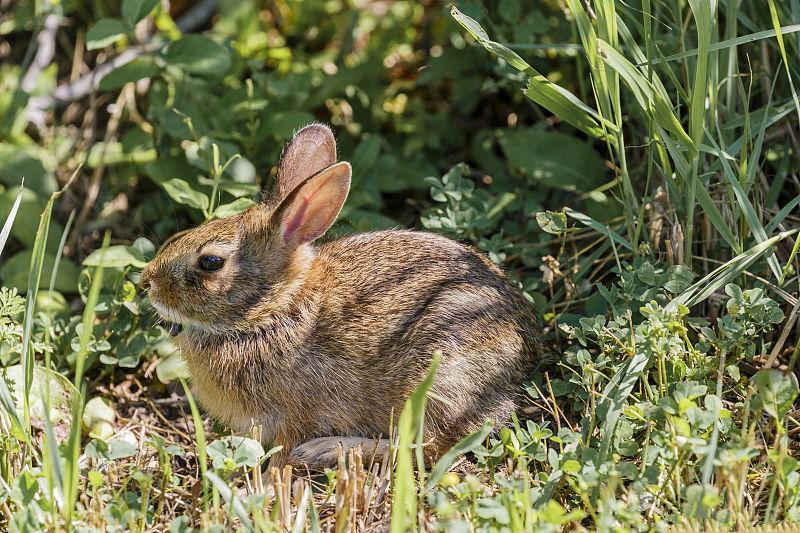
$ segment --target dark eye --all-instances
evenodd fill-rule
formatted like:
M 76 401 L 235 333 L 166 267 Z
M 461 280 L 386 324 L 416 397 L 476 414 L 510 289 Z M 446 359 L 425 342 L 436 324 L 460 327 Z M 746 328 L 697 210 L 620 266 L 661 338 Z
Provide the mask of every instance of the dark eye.
M 205 255 L 200 257 L 198 264 L 199 268 L 206 271 L 216 271 L 223 267 L 224 259 L 218 256 L 212 255 Z

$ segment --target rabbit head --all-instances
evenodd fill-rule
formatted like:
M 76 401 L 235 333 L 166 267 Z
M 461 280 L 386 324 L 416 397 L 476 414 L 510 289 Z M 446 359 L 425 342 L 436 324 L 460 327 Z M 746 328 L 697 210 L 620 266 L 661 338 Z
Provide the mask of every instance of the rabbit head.
M 313 258 L 312 242 L 323 235 L 335 221 L 349 193 L 351 169 L 347 162 L 336 163 L 335 143 L 331 129 L 319 124 L 314 124 L 299 131 L 284 151 L 273 190 L 258 204 L 237 216 L 211 221 L 174 237 L 166 243 L 158 254 L 142 273 L 141 284 L 154 307 L 164 319 L 178 325 L 173 327 L 174 334 L 184 328 L 203 333 L 224 334 L 249 329 L 258 324 L 259 318 L 291 306 L 294 295 L 302 284 L 304 271 Z

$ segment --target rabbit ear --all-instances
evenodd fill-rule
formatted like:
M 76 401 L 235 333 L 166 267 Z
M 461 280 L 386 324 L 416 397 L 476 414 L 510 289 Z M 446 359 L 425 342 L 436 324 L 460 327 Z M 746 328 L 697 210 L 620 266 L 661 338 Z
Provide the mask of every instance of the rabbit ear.
M 337 156 L 334 136 L 330 128 L 323 124 L 316 123 L 305 127 L 296 133 L 292 140 L 283 152 L 277 175 L 276 188 L 276 195 L 279 200 L 283 199 L 298 186 L 301 182 L 335 163 Z
M 298 186 L 283 202 L 276 213 L 280 224 L 280 233 L 285 243 L 296 245 L 311 242 L 322 236 L 335 221 L 348 195 L 351 178 L 351 165 L 346 162 L 341 162 L 324 169 Z

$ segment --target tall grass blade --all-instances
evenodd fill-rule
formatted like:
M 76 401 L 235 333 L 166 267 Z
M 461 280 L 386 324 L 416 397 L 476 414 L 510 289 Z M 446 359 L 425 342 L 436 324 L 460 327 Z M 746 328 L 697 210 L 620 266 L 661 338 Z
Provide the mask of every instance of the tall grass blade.
M 690 119 L 690 135 L 695 146 L 699 146 L 703 138 L 706 113 L 705 105 L 708 93 L 707 89 L 708 79 L 709 49 L 715 8 L 709 0 L 688 0 L 696 23 L 698 45 L 697 62 L 691 96 Z
M 761 158 L 762 149 L 769 116 L 769 112 L 772 94 L 770 94 L 770 98 L 764 113 L 759 127 L 757 136 L 751 152 L 749 156 L 749 163 L 746 170 L 745 177 L 745 181 L 743 186 L 745 193 L 749 192 L 755 180 L 756 172 L 759 166 L 757 163 Z M 774 90 L 774 82 L 773 87 Z
M 71 528 L 71 521 L 78 495 L 80 481 L 79 460 L 81 448 L 81 422 L 86 399 L 86 388 L 83 382 L 83 372 L 89 344 L 92 337 L 92 331 L 99 294 L 103 283 L 104 267 L 100 266 L 95 268 L 86 301 L 81 324 L 81 330 L 79 338 L 79 347 L 75 360 L 74 386 L 80 392 L 74 396 L 72 412 L 72 421 L 65 454 L 66 460 L 63 490 L 65 524 L 68 530 Z M 102 248 L 107 248 L 110 242 L 110 232 L 107 231 L 104 236 Z
M 778 13 L 775 5 L 774 0 L 768 0 L 769 9 L 775 32 L 775 35 L 783 62 L 783 65 L 786 73 L 798 116 L 800 119 L 800 99 L 797 94 L 789 66 L 790 65 L 783 37 L 784 33 L 781 28 Z
M 642 375 L 644 369 L 649 361 L 649 356 L 644 353 L 636 353 L 607 384 L 597 405 L 596 412 L 598 420 L 603 420 L 602 433 L 603 437 L 600 448 L 597 465 L 602 464 L 606 461 L 614 433 L 615 428 L 623 409 L 625 402 Z
M 714 52 L 769 38 L 774 37 L 780 32 L 782 35 L 786 35 L 800 32 L 800 24 L 795 24 L 775 29 L 761 31 L 725 40 L 710 44 L 708 48 L 708 52 Z M 698 54 L 699 49 L 692 49 L 687 51 L 682 52 L 659 58 L 653 59 L 653 64 L 666 63 L 692 57 Z M 638 66 L 643 66 L 643 62 Z
M 46 386 L 42 395 L 42 401 L 44 409 L 43 417 L 44 433 L 43 462 L 44 466 L 43 470 L 47 479 L 49 488 L 59 507 L 63 509 L 64 505 L 63 491 L 64 483 L 64 471 L 58 446 L 58 442 L 55 436 L 50 416 L 51 408 L 49 397 L 49 379 L 45 379 Z
M 28 281 L 28 290 L 26 296 L 26 306 L 23 327 L 22 352 L 21 357 L 24 370 L 23 409 L 25 426 L 29 429 L 30 421 L 30 414 L 29 397 L 33 379 L 34 359 L 34 354 L 30 352 L 31 338 L 37 294 L 42 272 L 51 217 L 55 200 L 63 194 L 70 186 L 77 176 L 81 168 L 79 166 L 61 190 L 53 193 L 50 197 L 41 216 L 33 246 Z
M 571 218 L 572 218 L 588 227 L 592 228 L 600 234 L 605 236 L 609 236 L 614 242 L 623 246 L 629 250 L 633 250 L 632 244 L 614 230 L 610 229 L 607 225 L 603 224 L 583 213 L 567 207 L 564 212 Z
M 730 247 L 737 253 L 741 253 L 741 247 L 736 237 L 726 222 L 713 199 L 700 181 L 692 181 L 690 178 L 692 171 L 689 163 L 683 155 L 678 147 L 662 129 L 660 129 L 661 137 L 670 156 L 675 165 L 678 175 L 695 187 L 695 198 L 702 208 L 715 228 Z
M 711 33 L 713 25 L 713 12 L 716 7 L 715 3 L 704 0 L 688 0 L 695 22 L 698 44 L 698 51 L 690 102 L 689 115 L 689 134 L 695 147 L 699 147 L 702 141 L 705 128 L 706 114 L 711 111 L 706 111 L 706 101 L 710 106 L 714 100 L 708 98 L 709 68 L 709 48 L 711 40 Z M 695 199 L 699 185 L 699 177 L 700 153 L 698 149 L 692 153 L 691 162 L 691 172 L 686 181 L 686 195 L 684 211 L 684 264 L 691 268 L 694 239 L 694 227 Z
M 602 40 L 598 40 L 598 51 L 605 62 L 619 74 L 632 92 L 641 109 L 647 114 L 660 126 L 665 130 L 671 133 L 693 153 L 697 151 L 694 143 L 684 130 L 680 122 L 673 113 L 671 102 L 663 98 L 653 85 L 639 70 L 608 43 Z
M 54 287 L 60 263 L 63 252 L 70 229 L 75 217 L 76 212 L 73 208 L 71 212 L 63 231 L 55 257 L 54 263 L 49 285 L 49 291 L 52 292 Z
M 600 124 L 605 128 L 607 123 L 611 123 L 615 126 L 606 137 L 609 152 L 613 155 L 620 180 L 626 214 L 625 224 L 634 255 L 638 253 L 639 224 L 640 220 L 639 214 L 638 195 L 633 186 L 628 169 L 623 128 L 623 113 L 620 95 L 619 75 L 602 60 L 598 48 L 598 34 L 613 46 L 618 46 L 618 20 L 614 3 L 604 1 L 597 4 L 598 12 L 596 18 L 597 30 L 580 0 L 568 0 L 568 4 L 573 14 L 591 69 L 591 81 L 593 92 L 600 117 L 605 120 Z
M 0 255 L 2 252 L 9 236 L 12 226 L 22 199 L 22 195 L 24 190 L 24 178 L 20 184 L 19 190 L 8 216 L 3 225 L 2 230 L 0 230 Z
M 708 138 L 713 145 L 717 152 L 721 161 L 729 184 L 733 190 L 741 210 L 754 236 L 759 243 L 765 242 L 768 238 L 764 228 L 752 204 L 743 189 L 737 177 L 734 173 L 727 159 L 714 139 L 709 134 Z M 771 268 L 776 279 L 781 280 L 781 269 L 776 256 L 773 251 L 769 256 L 767 260 L 769 267 Z
M 529 83 L 525 93 L 528 97 L 566 122 L 590 135 L 602 139 L 606 139 L 606 134 L 602 126 L 614 131 L 617 127 L 606 121 L 569 91 L 553 83 L 533 68 L 517 54 L 507 47 L 490 39 L 488 35 L 478 22 L 464 14 L 453 5 L 450 12 L 454 19 L 488 51 L 497 55 L 514 67 L 530 76 Z
M 795 197 L 774 216 L 765 227 L 765 232 L 768 234 L 772 233 L 800 203 L 800 195 Z
M 23 409 L 25 425 L 30 426 L 30 402 L 29 398 L 33 380 L 34 364 L 34 355 L 31 351 L 31 339 L 36 301 L 45 256 L 45 252 L 52 210 L 57 193 L 53 193 L 50 198 L 41 216 L 32 251 L 31 263 L 29 268 L 28 287 L 26 297 L 26 306 L 23 327 L 22 352 L 21 358 L 24 370 Z
M 222 497 L 224 501 L 228 504 L 235 515 L 240 521 L 242 528 L 249 532 L 253 531 L 253 525 L 245 508 L 240 500 L 228 485 L 218 476 L 213 472 L 205 472 L 205 476 L 213 484 Z
M 13 431 L 17 432 L 16 436 L 30 446 L 30 438 L 29 429 L 26 429 L 19 417 L 17 411 L 17 407 L 12 393 L 8 387 L 8 385 L 2 372 L 0 372 L 0 405 L 7 414 L 11 422 Z
M 312 497 L 310 504 L 310 520 L 309 529 L 310 533 L 320 533 L 321 529 L 319 514 L 315 503 Z
M 697 512 L 702 511 L 702 500 L 707 487 L 710 485 L 717 453 L 719 438 L 720 420 L 720 412 L 722 404 L 723 392 L 723 381 L 726 357 L 724 351 L 720 357 L 717 380 L 716 395 L 716 401 L 714 402 L 713 415 L 714 425 L 710 441 L 708 445 L 708 450 L 705 463 L 703 465 L 702 490 L 698 498 Z
M 734 252 L 741 253 L 742 249 L 737 239 L 728 225 L 725 221 L 722 214 L 708 191 L 705 187 L 703 183 L 697 182 L 695 186 L 696 199 L 714 227 Z
M 291 533 L 303 533 L 306 528 L 306 521 L 307 509 L 311 500 L 312 490 L 310 485 L 306 485 L 303 492 L 300 503 L 298 505 Z
M 208 494 L 207 460 L 206 439 L 202 418 L 196 404 L 188 384 L 185 379 L 181 376 L 180 381 L 186 395 L 190 408 L 195 429 L 195 440 L 197 449 L 201 483 L 204 498 L 204 507 L 207 508 Z
M 439 459 L 430 474 L 425 490 L 427 492 L 433 489 L 447 472 L 459 456 L 475 449 L 484 441 L 493 429 L 493 424 L 487 420 L 481 428 L 465 437 L 457 443 Z
M 430 368 L 426 377 L 417 387 L 405 405 L 399 417 L 398 426 L 399 446 L 398 444 L 393 490 L 393 500 L 390 529 L 391 533 L 400 533 L 416 530 L 417 508 L 417 495 L 412 454 L 412 448 L 417 441 L 416 434 L 424 417 L 427 395 L 431 388 L 441 357 L 441 352 L 435 352 Z M 421 463 L 420 468 L 425 468 Z
M 702 278 L 670 301 L 666 308 L 673 309 L 679 304 L 690 307 L 706 299 L 710 295 L 732 281 L 738 276 L 749 266 L 772 248 L 775 244 L 792 235 L 796 234 L 799 230 L 792 230 L 778 234 L 765 241 L 754 246 L 730 260 Z
M 782 275 L 780 279 L 780 285 L 785 281 L 786 275 L 790 272 L 790 268 L 797 254 L 800 249 L 800 234 L 798 234 L 785 266 L 784 266 Z

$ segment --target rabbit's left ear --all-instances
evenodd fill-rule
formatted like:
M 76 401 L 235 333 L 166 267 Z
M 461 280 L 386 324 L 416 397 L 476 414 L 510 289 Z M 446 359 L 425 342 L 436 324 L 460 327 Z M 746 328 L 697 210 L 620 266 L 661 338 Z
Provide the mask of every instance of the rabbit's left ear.
M 313 241 L 322 236 L 334 223 L 348 195 L 351 179 L 351 165 L 346 162 L 340 162 L 324 169 L 302 183 L 284 199 L 273 216 L 273 220 L 278 226 L 283 243 L 295 246 Z
M 336 145 L 333 133 L 329 127 L 323 124 L 316 123 L 307 126 L 298 131 L 283 152 L 278 170 L 275 187 L 275 195 L 278 201 L 282 200 L 298 186 L 303 181 L 337 162 Z

